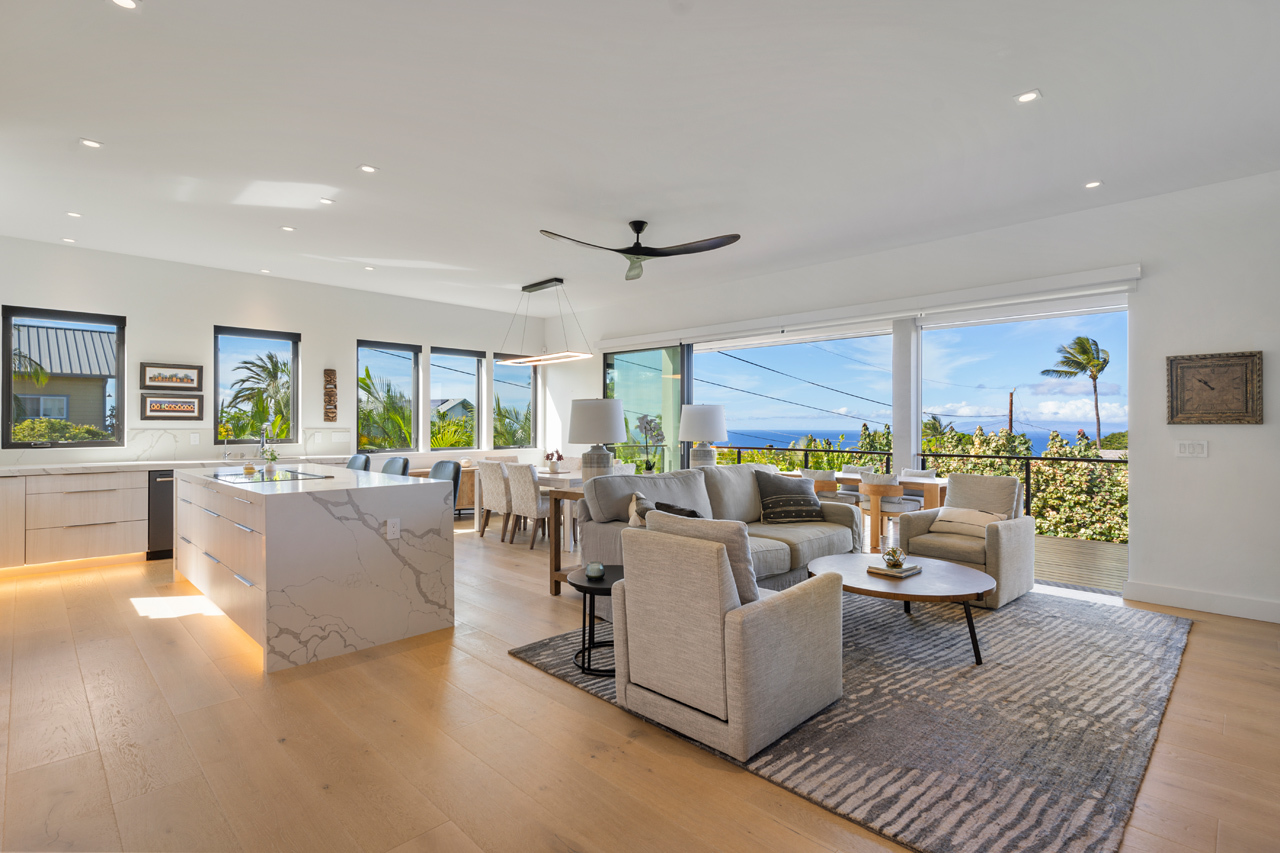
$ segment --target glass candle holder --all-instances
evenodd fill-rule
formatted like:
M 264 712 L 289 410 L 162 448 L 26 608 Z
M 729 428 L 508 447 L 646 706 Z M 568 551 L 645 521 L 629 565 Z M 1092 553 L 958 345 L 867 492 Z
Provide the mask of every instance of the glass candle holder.
M 585 567 L 585 573 L 588 578 L 594 579 L 598 579 L 603 577 L 605 573 L 604 566 L 601 562 L 590 562 Z

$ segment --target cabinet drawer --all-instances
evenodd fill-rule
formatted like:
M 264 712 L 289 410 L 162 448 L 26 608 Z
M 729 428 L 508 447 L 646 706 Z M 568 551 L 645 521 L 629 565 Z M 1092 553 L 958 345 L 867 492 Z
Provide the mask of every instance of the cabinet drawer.
M 102 473 L 49 475 L 32 476 L 27 478 L 27 494 L 58 492 L 71 492 L 122 489 L 147 488 L 147 472 L 143 471 Z
M 26 562 L 32 564 L 140 552 L 147 550 L 147 522 L 143 520 L 84 525 L 75 527 L 45 528 L 26 531 Z
M 265 537 L 260 533 L 222 516 L 216 523 L 216 543 L 209 546 L 209 550 L 226 565 L 261 586 L 265 584 Z
M 26 495 L 26 529 L 36 529 L 121 521 L 140 521 L 148 519 L 148 490 L 144 488 L 64 492 L 49 492 Z
M 203 593 L 208 584 L 208 569 L 212 564 L 200 557 L 200 550 L 190 540 L 180 537 L 175 537 L 174 544 L 174 569 L 194 585 Z
M 177 496 L 192 501 L 195 505 L 207 507 L 222 516 L 261 532 L 265 532 L 265 505 L 261 496 L 228 487 L 220 488 L 210 484 L 208 480 L 191 481 L 180 477 L 178 481 Z
M 265 646 L 265 620 L 266 598 L 263 587 L 250 581 L 223 564 L 213 561 L 206 554 L 197 557 L 210 565 L 208 580 L 209 588 L 201 591 L 259 645 Z

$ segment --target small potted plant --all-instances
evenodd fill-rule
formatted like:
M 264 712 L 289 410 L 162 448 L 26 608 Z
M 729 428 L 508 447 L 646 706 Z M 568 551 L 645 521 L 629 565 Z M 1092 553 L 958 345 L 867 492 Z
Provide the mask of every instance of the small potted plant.
M 275 464 L 279 457 L 278 451 L 274 447 L 268 446 L 263 450 L 262 455 L 266 463 L 264 470 L 265 474 L 269 477 L 274 475 L 276 468 Z
M 546 453 L 544 457 L 547 463 L 548 471 L 552 473 L 559 473 L 561 469 L 561 464 L 564 460 L 564 456 L 559 450 Z
M 661 427 L 660 417 L 651 417 L 647 415 L 640 415 L 637 421 L 637 426 L 644 439 L 645 449 L 644 473 L 649 474 L 654 473 L 656 468 L 655 461 L 650 458 L 650 448 L 652 444 L 656 449 L 665 443 L 665 436 Z

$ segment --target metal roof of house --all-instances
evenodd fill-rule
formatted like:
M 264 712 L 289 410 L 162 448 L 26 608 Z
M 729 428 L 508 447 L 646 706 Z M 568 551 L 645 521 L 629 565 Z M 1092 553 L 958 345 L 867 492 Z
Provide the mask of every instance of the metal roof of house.
M 13 324 L 13 348 L 35 360 L 52 376 L 81 376 L 113 378 L 116 374 L 116 336 L 114 332 L 93 330 L 18 324 Z

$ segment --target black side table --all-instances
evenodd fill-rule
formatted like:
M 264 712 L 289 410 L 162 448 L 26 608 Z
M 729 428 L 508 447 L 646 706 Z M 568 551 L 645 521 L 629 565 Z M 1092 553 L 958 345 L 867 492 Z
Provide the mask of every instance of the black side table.
M 597 579 L 587 578 L 585 570 L 579 569 L 569 574 L 566 580 L 569 585 L 583 594 L 583 619 L 581 648 L 574 654 L 574 662 L 584 674 L 599 677 L 610 677 L 615 675 L 615 669 L 602 669 L 592 668 L 591 650 L 614 646 L 613 642 L 596 642 L 595 637 L 595 602 L 597 596 L 611 596 L 613 584 L 623 579 L 623 567 L 619 565 L 605 565 L 604 576 Z

